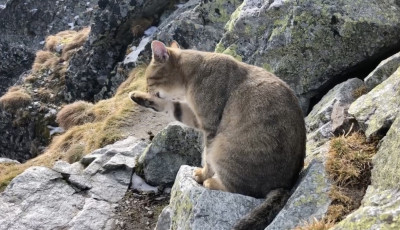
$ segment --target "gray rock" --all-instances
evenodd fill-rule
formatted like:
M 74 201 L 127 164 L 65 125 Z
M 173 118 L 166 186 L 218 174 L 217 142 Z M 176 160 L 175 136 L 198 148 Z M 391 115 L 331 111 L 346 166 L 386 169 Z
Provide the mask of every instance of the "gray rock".
M 136 158 L 138 154 L 142 153 L 147 146 L 145 143 L 132 136 L 112 144 L 96 150 L 90 154 L 85 156 L 81 161 L 84 165 L 89 165 L 85 169 L 86 173 L 91 175 L 103 170 L 108 169 L 113 169 L 126 167 L 132 169 L 135 165 Z
M 167 230 L 171 229 L 172 219 L 173 211 L 170 206 L 168 206 L 163 209 L 158 218 L 157 223 L 155 229 L 156 230 Z
M 349 113 L 355 117 L 361 129 L 365 131 L 365 135 L 369 138 L 376 136 L 382 136 L 390 127 L 400 110 L 400 66 L 389 78 L 377 86 L 367 94 L 362 96 L 352 103 L 349 109 Z
M 157 34 L 156 39 L 166 42 L 168 44 L 175 39 L 184 49 L 195 49 L 205 51 L 214 51 L 216 45 L 223 36 L 224 28 L 230 17 L 230 16 L 243 1 L 244 0 L 220 1 L 209 1 L 191 0 L 175 12 L 161 24 L 159 28 L 160 32 Z
M 132 170 L 122 170 L 113 170 L 106 174 L 97 173 L 90 178 L 91 183 L 92 187 L 89 192 L 93 198 L 103 200 L 110 202 L 115 203 L 122 199 L 126 192 L 129 186 L 132 173 Z
M 69 101 L 83 100 L 90 101 L 98 101 L 105 98 L 111 97 L 115 92 L 117 88 L 126 78 L 117 77 L 114 68 L 120 60 L 126 53 L 128 45 L 132 42 L 133 36 L 130 31 L 131 22 L 136 18 L 147 17 L 156 17 L 163 12 L 169 1 L 160 0 L 142 1 L 133 1 L 129 0 L 115 1 L 106 1 L 99 1 L 99 9 L 94 14 L 94 22 L 91 26 L 91 31 L 88 40 L 80 51 L 70 61 L 68 70 L 66 74 L 66 88 L 65 99 Z
M 60 160 L 61 161 L 58 161 L 54 164 L 53 169 L 55 171 L 65 175 L 72 175 L 81 174 L 83 170 L 83 165 L 78 162 L 79 163 L 70 164 L 64 161 Z
M 305 119 L 306 123 L 307 132 L 312 132 L 319 128 L 325 124 L 331 121 L 333 122 L 332 127 L 333 131 L 340 126 L 339 121 L 335 120 L 332 121 L 332 115 L 346 117 L 348 108 L 357 98 L 356 94 L 356 90 L 366 86 L 363 81 L 357 78 L 352 78 L 342 83 L 337 85 L 332 89 L 314 106 L 312 110 Z
M 301 226 L 306 221 L 312 221 L 313 218 L 320 219 L 325 215 L 332 201 L 328 195 L 331 188 L 331 184 L 329 181 L 325 171 L 325 167 L 322 161 L 318 160 L 313 160 L 305 170 L 299 183 L 284 207 L 269 226 L 265 230 L 286 230 L 293 229 L 298 226 Z M 325 154 L 327 149 L 325 149 L 323 154 Z
M 334 133 L 341 134 L 344 132 L 348 132 L 351 128 L 357 128 L 351 126 L 355 123 L 353 117 L 349 116 L 348 111 L 349 106 L 357 99 L 357 91 L 365 86 L 364 82 L 357 78 L 353 78 L 337 85 L 332 89 L 314 106 L 312 110 L 305 119 L 307 131 L 307 156 L 309 156 L 312 151 L 325 143 L 328 139 L 332 137 Z
M 225 229 L 229 229 L 242 217 L 264 201 L 263 199 L 257 199 L 241 195 L 219 191 L 206 189 L 192 179 L 193 167 L 186 166 L 182 166 L 179 171 L 174 185 L 172 189 L 170 202 L 169 206 L 162 211 L 156 229 L 187 229 L 198 230 L 202 229 L 206 230 L 211 229 L 220 230 Z
M 361 229 L 365 230 L 372 229 L 400 229 L 400 224 L 399 220 L 400 212 L 400 156 L 399 152 L 400 146 L 400 118 L 399 115 L 391 126 L 386 136 L 382 141 L 378 151 L 373 160 L 373 166 L 371 180 L 371 184 L 368 188 L 363 200 L 360 208 L 352 213 L 337 225 L 333 229 Z
M 369 90 L 373 89 L 375 87 L 391 76 L 400 66 L 400 53 L 398 53 L 381 62 L 374 70 L 374 71 L 369 74 L 364 80 Z
M 140 164 L 137 168 L 137 173 L 143 173 L 146 181 L 152 185 L 170 184 L 174 182 L 177 173 L 181 165 L 201 166 L 202 138 L 202 134 L 198 131 L 177 122 L 173 122 L 161 131 L 153 138 L 152 142 L 140 157 L 138 163 Z
M 18 161 L 7 158 L 0 158 L 0 164 L 20 164 L 20 162 Z
M 111 230 L 115 221 L 112 217 L 113 209 L 115 205 L 109 203 L 105 201 L 97 200 L 90 198 L 85 200 L 85 203 L 82 209 L 69 223 L 68 229 L 75 230 L 85 230 L 89 229 L 92 230 L 109 229 Z
M 70 184 L 79 191 L 83 191 L 91 189 L 93 187 L 92 184 L 90 177 L 91 176 L 79 174 L 81 175 L 69 175 L 69 177 L 67 179 Z
M 7 230 L 50 229 L 54 229 L 68 226 L 69 221 L 81 210 L 85 202 L 85 198 L 81 195 L 76 194 L 74 189 L 69 186 L 62 178 L 61 174 L 47 168 L 41 167 L 33 167 L 28 169 L 13 180 L 3 193 L 0 194 L 0 230 Z
M 387 55 L 398 49 L 400 32 L 400 4 L 394 4 L 392 0 L 385 0 L 377 2 L 365 1 L 323 1 L 319 0 L 293 1 L 275 1 L 245 0 L 232 16 L 226 27 L 227 31 L 221 41 L 217 46 L 216 51 L 229 54 L 244 62 L 257 65 L 274 73 L 288 83 L 300 97 L 304 111 L 307 111 L 309 99 L 322 92 L 323 88 L 329 85 L 340 77 L 349 76 L 366 68 L 365 64 Z
M 54 166 L 54 170 L 42 167 L 32 167 L 12 180 L 4 192 L 0 194 L 0 230 L 12 229 L 16 230 L 41 229 L 115 229 L 115 220 L 113 212 L 116 205 L 124 196 L 130 184 L 134 163 L 137 157 L 147 145 L 133 136 L 126 139 L 93 152 L 93 157 L 88 156 L 82 160 L 85 164 L 78 162 L 71 165 L 66 162 L 58 161 Z M 86 170 L 82 168 L 86 165 Z
M 40 154 L 43 148 L 49 144 L 50 138 L 49 131 L 47 127 L 51 119 L 46 119 L 43 114 L 38 113 L 39 108 L 28 106 L 19 110 L 19 111 L 11 113 L 6 111 L 0 106 L 0 128 L 3 132 L 0 138 L 0 157 L 10 158 L 18 161 L 22 163 Z

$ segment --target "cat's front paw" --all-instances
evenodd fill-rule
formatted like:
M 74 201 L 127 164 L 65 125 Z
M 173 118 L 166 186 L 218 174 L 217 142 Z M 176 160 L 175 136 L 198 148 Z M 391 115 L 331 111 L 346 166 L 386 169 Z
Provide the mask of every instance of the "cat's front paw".
M 147 108 L 150 108 L 156 111 L 159 111 L 157 104 L 156 104 L 154 96 L 148 93 L 138 91 L 134 91 L 129 94 L 130 99 L 140 105 Z
M 196 168 L 193 172 L 193 176 L 194 180 L 200 184 L 202 184 L 204 180 L 203 171 L 203 169 L 201 168 Z

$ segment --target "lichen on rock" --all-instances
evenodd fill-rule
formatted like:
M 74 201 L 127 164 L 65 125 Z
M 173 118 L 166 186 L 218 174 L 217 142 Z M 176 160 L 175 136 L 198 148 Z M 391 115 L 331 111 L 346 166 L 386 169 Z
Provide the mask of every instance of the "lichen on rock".
M 228 28 L 217 47 L 226 47 L 237 46 L 236 54 L 242 57 L 244 62 L 262 67 L 269 65 L 268 69 L 287 82 L 301 98 L 304 111 L 307 111 L 309 99 L 320 93 L 322 88 L 327 85 L 335 78 L 350 74 L 369 60 L 386 55 L 389 51 L 398 49 L 398 42 L 400 23 L 400 17 L 398 13 L 400 6 L 395 4 L 388 0 L 376 2 L 360 1 L 349 2 L 343 1 L 328 2 L 317 0 L 310 0 L 298 2 L 294 1 L 244 1 L 229 23 Z
M 399 113 L 400 109 L 400 66 L 389 78 L 377 86 L 367 94 L 362 96 L 352 103 L 349 109 L 349 113 L 355 117 L 363 131 L 364 129 L 367 138 L 382 137 L 389 128 Z

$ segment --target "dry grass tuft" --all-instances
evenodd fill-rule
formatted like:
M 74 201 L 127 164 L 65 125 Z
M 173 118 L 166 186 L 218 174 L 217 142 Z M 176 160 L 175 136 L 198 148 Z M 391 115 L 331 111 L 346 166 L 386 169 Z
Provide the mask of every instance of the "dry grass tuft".
M 127 127 L 131 127 L 130 119 L 136 111 L 135 105 L 128 96 L 129 92 L 133 90 L 137 90 L 146 91 L 146 81 L 144 77 L 144 71 L 146 67 L 142 66 L 134 69 L 131 73 L 129 78 L 119 87 L 118 91 L 114 97 L 106 100 L 103 100 L 93 105 L 88 105 L 83 102 L 73 105 L 64 106 L 65 111 L 59 113 L 58 116 L 64 113 L 63 119 L 58 118 L 61 122 L 70 119 L 72 120 L 63 125 L 69 128 L 64 134 L 54 137 L 51 143 L 44 153 L 20 165 L 12 165 L 5 167 L 0 166 L 0 191 L 16 176 L 21 173 L 27 168 L 33 166 L 43 166 L 50 167 L 58 160 L 64 160 L 73 163 L 94 150 L 103 147 L 108 144 L 111 144 L 128 136 L 130 131 Z M 94 116 L 93 120 L 87 122 L 81 125 L 72 125 L 81 118 L 85 120 L 85 114 L 89 111 Z
M 37 90 L 37 94 L 40 100 L 40 101 L 44 102 L 48 102 L 52 97 L 52 91 L 51 91 L 48 89 L 44 87 L 42 87 Z
M 32 72 L 35 73 L 39 73 L 40 71 L 47 70 L 54 70 L 56 67 L 60 62 L 60 58 L 56 54 L 49 51 L 45 51 L 41 50 L 36 53 L 36 57 L 32 67 Z
M 367 142 L 365 135 L 358 132 L 356 132 L 347 137 L 343 136 L 336 137 L 331 140 L 330 148 L 326 165 L 326 170 L 330 178 L 333 182 L 333 185 L 329 195 L 332 199 L 332 202 L 328 210 L 326 218 L 335 223 L 338 222 L 351 212 L 356 209 L 361 205 L 361 201 L 370 182 L 370 180 L 372 165 L 371 161 L 377 150 L 377 141 L 371 142 L 372 143 Z
M 89 122 L 93 122 L 95 118 L 95 116 L 93 112 L 92 113 L 93 105 L 94 104 L 82 101 L 78 101 L 71 104 L 65 106 L 58 112 L 56 120 L 57 123 L 66 130 L 67 130 L 73 126 L 82 125 Z
M 372 158 L 376 152 L 376 142 L 371 143 L 367 143 L 365 135 L 357 132 L 347 137 L 341 136 L 332 139 L 331 141 L 330 150 L 328 154 L 328 159 L 326 165 L 326 169 L 334 183 L 340 187 L 355 186 L 362 184 L 369 183 L 369 174 L 373 164 L 371 162 Z
M 82 47 L 85 42 L 87 39 L 90 32 L 90 28 L 85 28 L 73 34 L 72 38 L 67 42 L 66 41 L 62 51 L 62 56 L 64 60 L 68 60 L 70 58 L 68 57 L 64 57 L 65 54 L 70 51 Z
M 328 221 L 324 219 L 318 220 L 315 217 L 313 220 L 309 222 L 305 222 L 303 226 L 299 227 L 297 227 L 293 230 L 327 230 L 333 227 L 334 225 L 334 223 L 330 221 Z
M 314 219 L 312 222 L 306 223 L 301 227 L 294 228 L 296 230 L 327 230 L 346 217 L 349 213 L 358 208 L 369 184 L 370 180 L 372 165 L 371 161 L 377 150 L 378 141 L 367 142 L 365 135 L 363 133 L 355 132 L 348 136 L 341 136 L 332 138 L 331 140 L 325 168 L 333 184 L 329 194 L 332 201 L 325 216 L 319 220 Z
M 363 85 L 359 87 L 353 91 L 353 96 L 354 98 L 358 98 L 363 95 L 367 93 L 368 93 L 368 89 L 367 89 L 366 85 Z
M 25 107 L 31 103 L 32 99 L 31 97 L 26 90 L 20 87 L 16 86 L 10 88 L 7 93 L 0 97 L 0 105 L 7 111 L 13 111 L 19 108 Z
M 73 49 L 81 47 L 86 40 L 90 31 L 90 28 L 85 28 L 79 31 L 69 30 L 60 32 L 55 35 L 48 36 L 46 39 L 45 49 L 52 52 L 56 52 L 57 50 L 62 48 L 62 52 L 64 53 L 69 51 Z
M 76 162 L 82 159 L 84 151 L 85 151 L 85 146 L 82 144 L 74 144 L 76 145 L 72 145 L 65 154 L 65 158 L 67 162 L 71 164 Z
M 85 28 L 77 32 L 72 30 L 63 31 L 55 35 L 48 36 L 46 39 L 45 50 L 38 51 L 32 68 L 33 73 L 38 73 L 44 70 L 55 70 L 58 64 L 64 61 L 68 61 L 75 52 L 76 52 L 77 48 L 81 47 L 86 40 L 90 31 L 90 28 Z M 60 54 L 57 53 L 57 49 L 62 49 Z

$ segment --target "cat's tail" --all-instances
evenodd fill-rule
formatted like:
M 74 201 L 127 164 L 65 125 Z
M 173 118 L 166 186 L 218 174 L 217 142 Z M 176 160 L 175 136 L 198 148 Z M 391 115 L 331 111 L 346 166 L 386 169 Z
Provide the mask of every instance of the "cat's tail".
M 266 228 L 273 220 L 286 203 L 289 197 L 289 191 L 282 189 L 277 189 L 271 191 L 267 196 L 265 201 L 240 220 L 233 228 L 233 230 L 262 230 Z

